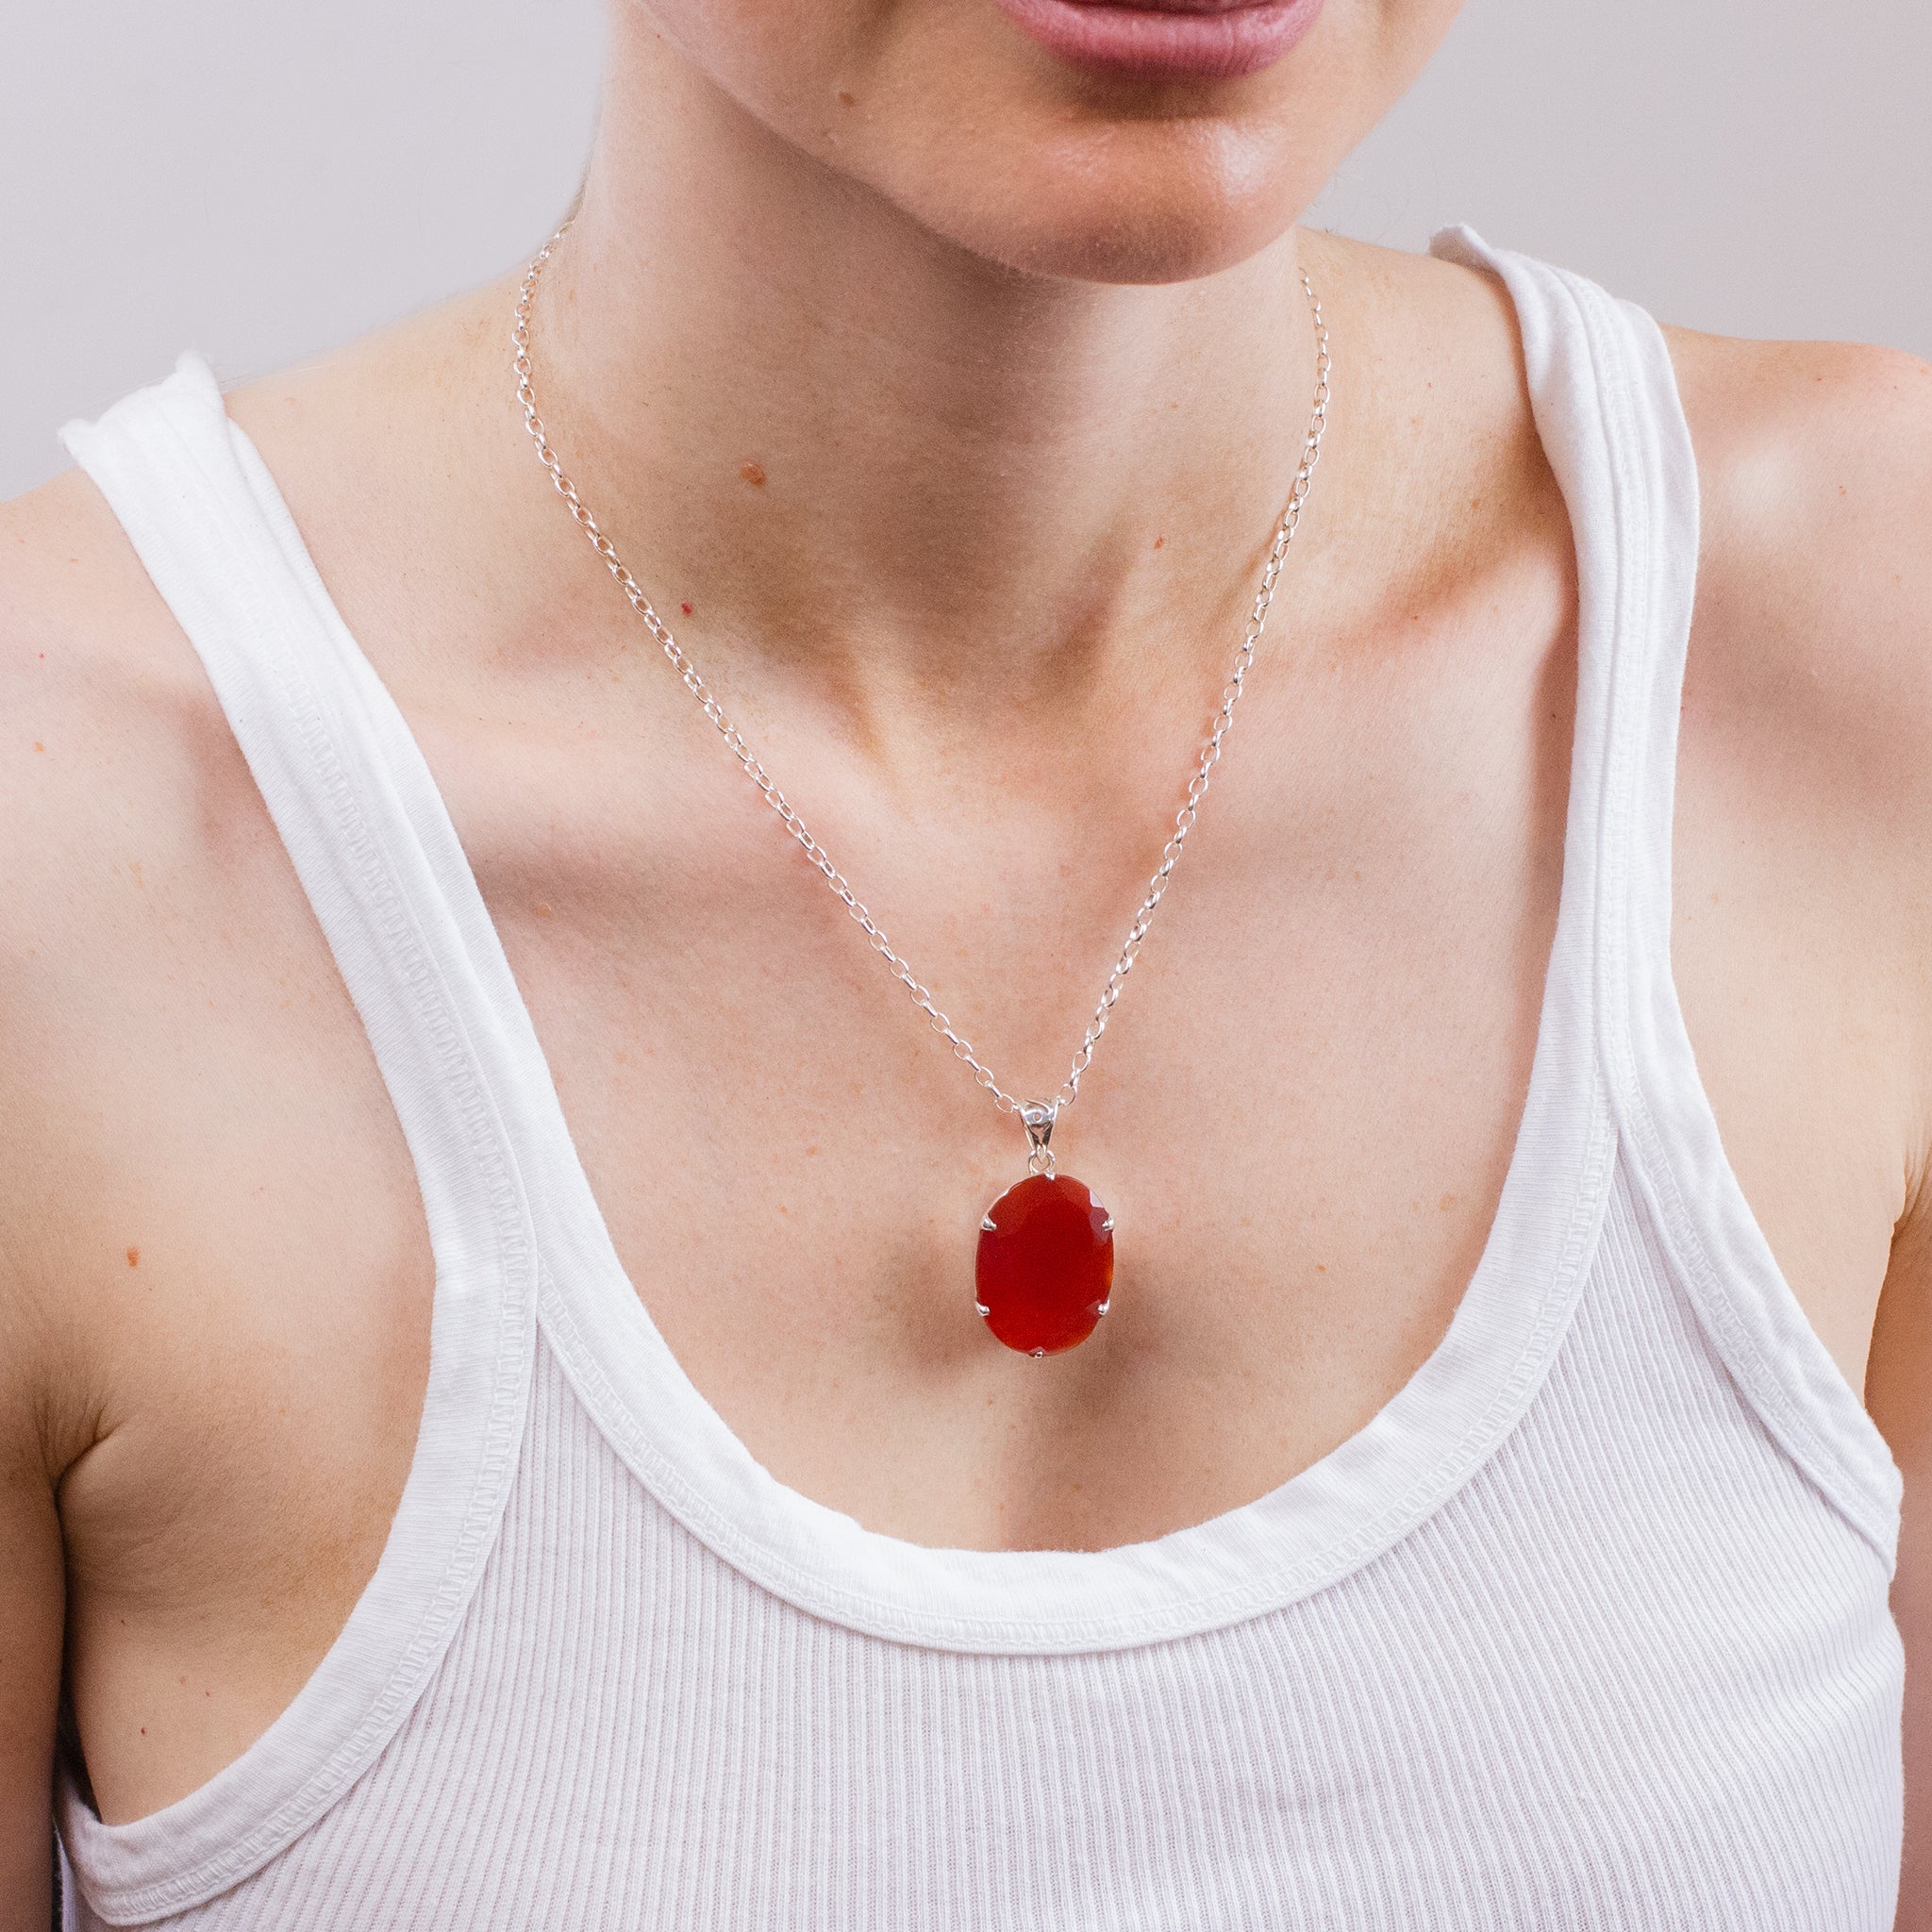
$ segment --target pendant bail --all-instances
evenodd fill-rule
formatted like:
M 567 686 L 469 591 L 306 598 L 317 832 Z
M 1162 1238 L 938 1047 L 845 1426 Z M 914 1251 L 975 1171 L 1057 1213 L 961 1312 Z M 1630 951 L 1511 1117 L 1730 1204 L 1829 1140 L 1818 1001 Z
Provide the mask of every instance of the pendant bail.
M 1060 1101 L 1055 1100 L 1025 1104 L 1019 1110 L 1029 1140 L 1028 1173 L 1034 1174 L 1053 1175 L 1055 1172 L 1055 1159 L 1050 1144 Z

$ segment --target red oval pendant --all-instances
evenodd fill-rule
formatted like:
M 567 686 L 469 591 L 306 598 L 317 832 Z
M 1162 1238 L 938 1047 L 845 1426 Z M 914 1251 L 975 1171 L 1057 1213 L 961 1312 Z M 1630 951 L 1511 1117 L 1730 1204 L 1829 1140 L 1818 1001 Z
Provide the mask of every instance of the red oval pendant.
M 994 1336 L 1008 1347 L 1037 1357 L 1066 1350 L 1086 1340 L 1108 1307 L 1114 1262 L 1113 1219 L 1079 1180 L 1058 1174 L 1032 1174 L 998 1197 L 982 1221 L 976 1255 L 976 1307 Z

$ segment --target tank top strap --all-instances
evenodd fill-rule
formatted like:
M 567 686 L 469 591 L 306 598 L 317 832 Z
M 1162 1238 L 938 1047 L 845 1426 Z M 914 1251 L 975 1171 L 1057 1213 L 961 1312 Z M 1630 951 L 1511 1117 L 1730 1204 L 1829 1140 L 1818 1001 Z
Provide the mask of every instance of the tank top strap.
M 518 1458 L 534 1348 L 536 1251 L 532 1212 L 494 1095 L 491 1062 L 504 1055 L 466 938 L 439 882 L 455 841 L 383 751 L 366 661 L 345 634 L 258 454 L 228 415 L 208 364 L 188 354 L 169 379 L 61 432 L 69 451 L 102 491 L 203 665 L 316 915 L 367 1034 L 413 1159 L 436 1265 L 430 1364 L 418 1441 L 396 1515 L 375 1573 L 321 1667 L 245 1758 L 154 1819 L 106 1828 L 69 1782 L 61 1799 L 62 1829 L 99 1909 L 127 1917 L 180 1908 L 233 1884 L 275 1856 L 366 1769 L 407 1715 L 454 1634 L 495 1538 Z M 142 1882 L 158 1865 L 171 1874 L 163 1887 Z
M 1673 829 L 1679 719 L 1699 561 L 1700 496 L 1696 461 L 1666 341 L 1652 317 L 1578 275 L 1488 245 L 1465 226 L 1438 234 L 1431 252 L 1501 276 L 1516 307 L 1535 421 L 1570 510 L 1579 570 L 1579 687 L 1574 757 L 1587 762 L 1591 783 L 1573 787 L 1567 861 L 1592 867 L 1598 910 L 1592 963 L 1600 1056 L 1628 1166 L 1709 1341 L 1771 1432 L 1811 1479 L 1889 1559 L 1895 1560 L 1902 1479 L 1886 1444 L 1785 1279 L 1727 1159 L 1681 1013 L 1671 964 Z

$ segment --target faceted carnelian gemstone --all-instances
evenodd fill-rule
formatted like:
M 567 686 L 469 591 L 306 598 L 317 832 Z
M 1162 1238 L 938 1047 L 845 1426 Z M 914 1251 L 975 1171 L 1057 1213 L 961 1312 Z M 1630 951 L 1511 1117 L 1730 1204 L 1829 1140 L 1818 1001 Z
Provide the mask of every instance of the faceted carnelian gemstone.
M 1080 1181 L 1066 1176 L 1036 1174 L 1027 1176 L 997 1199 L 983 1219 L 976 1255 L 977 1303 L 991 1331 L 1007 1346 L 1036 1357 L 1063 1351 L 1086 1340 L 1107 1308 L 1113 1276 L 1114 1248 L 1111 1218 Z

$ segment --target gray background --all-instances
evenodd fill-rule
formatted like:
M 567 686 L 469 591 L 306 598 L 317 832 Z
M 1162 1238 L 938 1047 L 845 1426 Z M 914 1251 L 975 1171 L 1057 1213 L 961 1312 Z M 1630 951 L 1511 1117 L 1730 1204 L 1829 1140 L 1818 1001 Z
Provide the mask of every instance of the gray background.
M 174 0 L 164 7 L 124 0 L 0 1 L 0 498 L 30 486 L 62 466 L 54 427 L 165 373 L 179 348 L 194 344 L 232 379 L 311 354 L 511 265 L 540 239 L 575 187 L 593 115 L 601 0 Z M 1312 219 L 1371 239 L 1415 247 L 1440 221 L 1467 218 L 1494 239 L 1577 268 L 1670 319 L 1729 333 L 1875 340 L 1932 354 L 1932 6 L 1910 0 L 1474 0 L 1418 88 L 1348 162 Z

